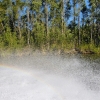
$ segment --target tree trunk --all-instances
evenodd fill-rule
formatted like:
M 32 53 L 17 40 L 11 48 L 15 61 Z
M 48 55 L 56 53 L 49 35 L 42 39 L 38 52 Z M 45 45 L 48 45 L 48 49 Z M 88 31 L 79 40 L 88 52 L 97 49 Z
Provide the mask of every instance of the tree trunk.
M 45 24 L 46 30 L 46 34 L 47 36 L 49 31 L 48 30 L 48 6 L 46 1 L 45 3 Z
M 45 27 L 46 31 L 45 29 L 46 33 L 47 39 L 48 37 L 49 32 L 48 23 L 48 5 L 46 0 L 45 5 Z M 50 46 L 49 45 L 49 38 L 47 41 L 47 49 L 48 51 Z
M 91 43 L 92 45 L 93 35 L 93 31 L 91 26 Z
M 75 0 L 73 0 L 73 4 L 74 16 L 74 35 L 76 33 L 75 30 Z
M 94 19 L 92 19 L 91 22 L 91 27 L 90 25 L 91 31 L 91 35 L 90 39 L 91 37 L 90 41 L 91 39 L 91 45 L 94 41 L 94 45 L 96 42 L 95 38 L 96 34 L 93 32 L 95 32 L 94 29 Z
M 81 41 L 80 36 L 80 14 L 78 17 L 78 28 L 79 32 L 78 37 L 78 46 L 80 46 L 80 41 L 81 43 L 80 39 Z
M 18 19 L 18 28 L 19 34 L 19 38 L 20 40 L 22 36 L 21 35 L 20 23 Z
M 29 31 L 29 27 L 28 27 L 27 32 L 29 32 L 27 33 L 27 44 L 28 44 L 28 46 L 30 46 L 30 31 Z M 27 9 L 27 21 L 29 25 L 29 8 Z M 28 26 L 30 26 L 28 25 Z
M 2 26 L 4 33 L 5 31 L 5 29 L 3 23 L 1 21 L 1 26 Z
M 61 17 L 62 22 L 61 20 L 62 24 L 62 34 L 64 34 L 64 0 L 62 0 L 62 11 L 61 15 L 62 19 Z
M 73 10 L 74 22 L 74 35 L 75 37 L 76 35 L 75 34 L 76 34 L 75 30 L 76 32 L 75 27 L 75 0 L 73 0 Z M 74 40 L 75 46 L 75 50 L 77 47 L 77 43 L 75 42 L 77 42 L 76 36 L 75 38 Z

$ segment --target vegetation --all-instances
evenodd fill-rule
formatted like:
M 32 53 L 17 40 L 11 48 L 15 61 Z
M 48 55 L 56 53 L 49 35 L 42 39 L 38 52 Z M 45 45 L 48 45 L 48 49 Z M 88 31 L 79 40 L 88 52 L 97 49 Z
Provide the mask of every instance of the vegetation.
M 8 49 L 15 50 L 26 47 L 34 49 L 47 50 L 58 50 L 66 52 L 66 51 L 73 50 L 84 53 L 100 53 L 100 0 L 0 0 L 0 50 L 6 50 Z

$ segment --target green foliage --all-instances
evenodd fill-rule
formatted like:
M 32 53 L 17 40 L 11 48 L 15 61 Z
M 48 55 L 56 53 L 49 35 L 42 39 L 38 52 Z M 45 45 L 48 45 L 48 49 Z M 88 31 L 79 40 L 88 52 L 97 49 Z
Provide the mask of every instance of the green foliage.
M 11 33 L 11 31 L 9 27 L 7 27 L 7 31 L 4 33 L 3 34 L 4 46 L 8 48 L 13 48 L 13 49 L 17 47 L 17 40 L 16 33 L 15 32 Z
M 14 0 L 16 1 L 10 0 L 3 0 L 1 1 L 0 2 L 0 48 L 7 48 L 14 49 L 23 48 L 26 46 L 38 49 L 42 49 L 51 50 L 49 49 L 56 50 L 64 50 L 62 51 L 69 49 L 79 49 L 84 51 L 87 50 L 92 51 L 98 53 L 100 53 L 100 22 L 99 24 L 100 19 L 99 0 L 89 0 L 89 5 L 86 4 L 85 0 L 58 0 L 37 0 L 31 0 L 31 2 L 28 0 L 24 1 L 20 0 Z M 24 15 L 19 13 L 24 11 Z M 80 13 L 81 15 L 83 17 L 80 17 Z M 26 11 L 25 9 L 26 6 Z M 73 8 L 73 13 L 72 11 Z M 73 20 L 72 18 L 73 15 Z

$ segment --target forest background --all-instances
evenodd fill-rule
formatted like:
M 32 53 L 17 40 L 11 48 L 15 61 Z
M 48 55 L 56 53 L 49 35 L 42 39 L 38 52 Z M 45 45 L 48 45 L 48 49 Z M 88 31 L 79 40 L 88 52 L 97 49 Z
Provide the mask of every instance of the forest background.
M 56 50 L 62 52 L 71 52 L 76 51 L 80 53 L 95 53 L 100 54 L 100 0 L 0 0 L 0 52 L 9 50 L 8 51 L 13 50 L 14 51 L 26 48 L 31 48 L 32 50 L 51 51 L 49 50 L 54 51 Z

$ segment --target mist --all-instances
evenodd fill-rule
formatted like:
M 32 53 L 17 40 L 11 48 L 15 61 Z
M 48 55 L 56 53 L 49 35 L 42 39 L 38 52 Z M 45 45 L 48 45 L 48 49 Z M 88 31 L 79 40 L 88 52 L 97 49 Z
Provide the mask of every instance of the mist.
M 38 52 L 31 55 L 17 56 L 13 55 L 6 57 L 1 57 L 0 60 L 0 100 L 100 100 L 100 62 L 99 64 L 100 59 L 94 60 L 90 60 L 83 57 L 79 55 L 57 55 L 52 53 L 44 54 Z

